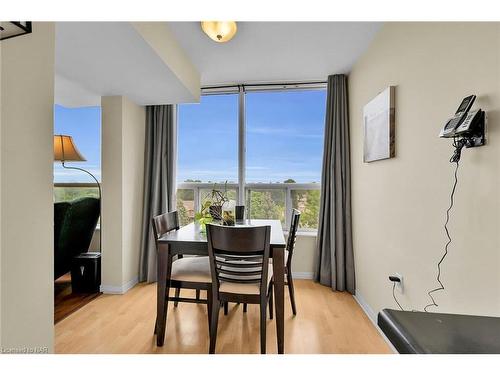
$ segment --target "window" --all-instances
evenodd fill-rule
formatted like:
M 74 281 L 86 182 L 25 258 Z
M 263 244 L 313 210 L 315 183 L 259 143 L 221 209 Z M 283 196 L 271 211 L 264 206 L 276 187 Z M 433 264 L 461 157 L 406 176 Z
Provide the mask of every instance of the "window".
M 319 191 L 316 187 L 296 190 L 294 184 L 316 184 L 320 186 L 324 130 L 326 92 L 322 90 L 309 90 L 293 91 L 286 91 L 256 92 L 246 94 L 246 182 L 253 184 L 270 184 L 284 186 L 282 190 L 261 191 L 256 194 L 254 190 L 248 189 L 247 204 L 252 218 L 267 218 L 280 219 L 284 225 L 287 217 L 291 216 L 291 209 L 287 209 L 286 204 L 287 199 L 291 200 L 291 207 L 301 210 L 300 229 L 317 229 L 319 213 Z
M 272 189 L 266 190 L 256 189 L 252 190 L 247 188 L 247 202 L 246 206 L 247 210 L 247 215 L 252 219 L 275 219 L 280 220 L 285 225 L 285 191 L 280 189 Z
M 54 110 L 54 134 L 62 134 L 72 136 L 75 145 L 86 160 L 85 162 L 68 162 L 67 166 L 73 166 L 87 170 L 100 180 L 101 176 L 101 107 L 93 107 L 67 108 L 59 105 L 55 105 Z M 94 181 L 89 175 L 84 172 L 73 170 L 63 168 L 60 162 L 54 162 L 54 199 L 56 202 L 61 201 L 69 201 L 83 196 L 98 197 L 98 190 Z
M 202 96 L 200 104 L 188 104 L 178 106 L 178 159 L 177 182 L 189 182 L 222 183 L 226 181 L 237 184 L 238 178 L 238 95 L 234 94 Z
M 180 189 L 178 188 L 176 193 L 177 197 L 177 209 L 179 217 L 180 225 L 182 226 L 188 224 L 194 220 L 195 212 L 195 189 Z
M 320 190 L 316 189 L 312 190 L 291 190 L 292 207 L 300 211 L 301 215 L 299 222 L 299 228 L 315 229 L 318 227 L 319 219 L 320 197 Z
M 99 196 L 98 188 L 89 184 L 65 183 L 57 183 L 54 188 L 54 201 L 57 202 L 67 201 L 71 201 L 78 198 L 85 197 L 89 197 L 98 198 Z
M 282 91 L 247 93 L 246 101 L 246 181 L 252 183 L 282 183 L 286 181 L 292 181 L 302 183 L 320 183 L 321 174 L 325 113 L 325 90 L 315 90 L 313 91 Z
M 238 177 L 238 94 L 222 94 L 220 95 L 202 96 L 200 104 L 188 104 L 178 106 L 178 128 L 177 205 L 181 226 L 194 221 L 194 216 L 207 193 L 216 184 L 220 189 L 227 181 L 229 197 L 236 199 L 236 193 Z
M 258 219 L 280 219 L 284 227 L 288 226 L 292 208 L 301 210 L 300 230 L 315 230 L 318 224 L 321 169 L 322 163 L 326 94 L 326 89 L 315 89 L 250 91 L 237 93 L 203 95 L 200 104 L 178 105 L 178 175 L 177 205 L 182 225 L 192 222 L 207 192 L 215 185 L 223 190 L 225 182 L 231 200 L 245 205 L 247 217 Z M 243 157 L 245 168 L 238 164 L 238 150 L 245 150 Z M 238 116 L 239 111 L 244 112 L 245 124 Z M 244 137 L 239 138 L 239 131 L 244 130 Z

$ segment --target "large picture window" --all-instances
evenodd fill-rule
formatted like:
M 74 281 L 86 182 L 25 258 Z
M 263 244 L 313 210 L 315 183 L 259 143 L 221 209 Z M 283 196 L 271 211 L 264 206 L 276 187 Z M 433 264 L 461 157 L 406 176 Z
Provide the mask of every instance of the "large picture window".
M 246 101 L 246 181 L 252 183 L 282 183 L 288 181 L 292 181 L 300 183 L 320 183 L 321 173 L 325 108 L 325 91 L 321 90 L 307 91 L 282 91 L 247 93 Z
M 231 189 L 227 191 L 230 198 L 236 199 L 236 188 L 238 180 L 238 94 L 223 94 L 219 95 L 202 96 L 199 104 L 187 104 L 178 106 L 178 153 L 177 176 L 178 187 L 177 192 L 177 208 L 182 226 L 194 220 L 195 213 L 214 184 L 221 186 L 227 182 Z
M 177 178 L 178 182 L 188 182 L 193 181 L 211 183 L 222 183 L 226 181 L 237 184 L 238 178 L 238 94 L 232 94 L 220 95 L 202 96 L 200 104 L 192 104 L 180 105 L 178 109 L 178 159 Z
M 177 206 L 183 226 L 192 221 L 206 194 L 215 184 L 219 188 L 226 187 L 231 200 L 246 205 L 246 217 L 257 219 L 279 219 L 284 227 L 288 226 L 293 207 L 301 211 L 300 230 L 316 230 L 318 224 L 320 187 L 325 115 L 326 92 L 324 88 L 290 90 L 257 90 L 226 94 L 219 93 L 202 96 L 200 104 L 178 105 L 178 129 Z

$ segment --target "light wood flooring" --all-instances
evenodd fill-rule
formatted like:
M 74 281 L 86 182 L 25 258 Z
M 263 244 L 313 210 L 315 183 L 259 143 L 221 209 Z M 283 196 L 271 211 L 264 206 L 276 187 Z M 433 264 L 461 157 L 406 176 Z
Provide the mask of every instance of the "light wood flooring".
M 139 284 L 124 295 L 102 295 L 55 325 L 55 353 L 199 353 L 204 354 L 208 352 L 208 325 L 205 305 L 180 303 L 176 309 L 169 303 L 165 344 L 162 348 L 155 345 L 154 327 L 156 306 L 156 284 Z M 309 280 L 296 280 L 295 285 L 298 315 L 292 315 L 287 291 L 285 295 L 285 353 L 307 354 L 334 353 L 391 353 L 391 350 L 351 295 L 332 291 Z M 242 305 L 230 304 L 228 316 L 224 316 L 221 308 L 216 353 L 260 353 L 259 328 L 259 317 L 257 305 L 249 305 L 247 314 L 242 312 Z M 276 329 L 274 320 L 267 320 L 267 353 L 276 353 Z
M 80 293 L 72 292 L 71 281 L 71 277 L 69 273 L 55 280 L 54 285 L 54 322 L 57 323 L 73 313 L 97 297 L 102 293 Z

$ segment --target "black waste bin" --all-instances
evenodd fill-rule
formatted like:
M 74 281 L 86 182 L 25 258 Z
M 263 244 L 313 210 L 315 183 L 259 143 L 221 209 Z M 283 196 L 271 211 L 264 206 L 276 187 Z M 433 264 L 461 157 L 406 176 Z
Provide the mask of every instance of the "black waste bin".
M 72 291 L 78 293 L 96 293 L 100 291 L 101 279 L 101 252 L 88 252 L 86 253 L 82 253 L 74 257 L 72 261 L 71 273 Z

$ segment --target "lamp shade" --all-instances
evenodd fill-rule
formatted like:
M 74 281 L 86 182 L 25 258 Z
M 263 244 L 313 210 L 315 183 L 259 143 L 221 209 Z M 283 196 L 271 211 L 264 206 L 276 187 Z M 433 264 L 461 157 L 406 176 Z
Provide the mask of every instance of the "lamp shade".
M 54 160 L 57 161 L 87 161 L 81 154 L 76 147 L 71 136 L 65 135 L 54 135 Z
M 201 24 L 202 30 L 213 40 L 220 43 L 226 42 L 233 38 L 237 31 L 237 27 L 236 22 L 232 21 L 202 21 Z

